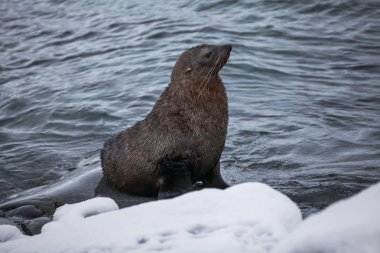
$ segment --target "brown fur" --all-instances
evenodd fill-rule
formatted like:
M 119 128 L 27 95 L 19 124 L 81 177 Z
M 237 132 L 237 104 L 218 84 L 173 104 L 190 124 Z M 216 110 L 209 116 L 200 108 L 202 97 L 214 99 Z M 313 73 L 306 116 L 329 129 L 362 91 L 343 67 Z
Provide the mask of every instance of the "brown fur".
M 131 127 L 117 134 L 106 141 L 101 152 L 101 159 L 103 171 L 106 178 L 111 184 L 120 189 L 130 193 L 142 195 L 156 195 L 164 179 L 158 168 L 159 160 L 165 158 L 169 159 L 177 157 L 190 160 L 197 164 L 196 175 L 191 181 L 203 181 L 206 187 L 215 187 L 224 188 L 228 186 L 220 176 L 219 167 L 219 160 L 224 147 L 228 121 L 228 108 L 226 92 L 218 73 L 228 59 L 231 49 L 229 45 L 219 46 L 203 45 L 187 50 L 181 55 L 173 69 L 171 82 L 162 94 L 151 111 L 144 120 L 138 122 Z

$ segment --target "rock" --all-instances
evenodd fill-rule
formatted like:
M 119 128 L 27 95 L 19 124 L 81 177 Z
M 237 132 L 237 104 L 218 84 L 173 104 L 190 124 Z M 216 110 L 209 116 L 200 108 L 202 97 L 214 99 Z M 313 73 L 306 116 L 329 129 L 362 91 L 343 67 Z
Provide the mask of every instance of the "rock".
M 43 214 L 43 212 L 39 209 L 32 205 L 24 205 L 26 206 L 22 206 L 7 212 L 7 216 L 10 217 L 16 216 L 20 217 L 29 218 L 34 218 L 41 217 Z
M 33 235 L 40 234 L 42 226 L 51 221 L 52 220 L 48 217 L 40 217 L 38 218 L 24 221 L 21 225 L 22 230 L 27 234 L 29 235 Z

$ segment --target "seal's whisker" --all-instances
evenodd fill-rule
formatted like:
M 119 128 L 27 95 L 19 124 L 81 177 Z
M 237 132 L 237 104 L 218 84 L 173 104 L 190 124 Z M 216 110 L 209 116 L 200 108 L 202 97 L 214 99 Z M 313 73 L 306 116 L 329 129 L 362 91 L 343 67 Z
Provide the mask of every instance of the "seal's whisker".
M 211 68 L 210 69 L 204 78 L 201 85 L 202 87 L 205 82 L 207 78 L 208 80 L 208 76 L 211 75 L 211 74 L 213 70 L 213 68 L 214 66 Z
M 212 73 L 212 72 L 214 69 L 216 65 L 214 65 L 206 76 L 205 79 L 202 84 L 203 87 L 201 91 L 198 96 L 199 98 L 205 89 L 211 77 Z
M 205 80 L 206 82 L 207 84 L 208 82 L 209 81 L 213 71 L 214 71 L 214 70 L 216 66 L 218 61 L 219 61 L 219 57 L 218 56 L 217 60 L 210 70 L 205 77 L 205 78 L 202 83 L 202 85 L 205 84 Z M 207 82 L 206 80 L 207 78 Z
M 198 97 L 201 96 L 201 95 L 205 89 L 207 85 L 211 78 L 212 74 L 217 66 L 219 66 L 218 61 L 219 63 L 219 57 L 218 57 L 215 64 L 213 66 L 206 77 L 208 76 L 207 82 L 204 85 L 199 95 L 198 96 Z

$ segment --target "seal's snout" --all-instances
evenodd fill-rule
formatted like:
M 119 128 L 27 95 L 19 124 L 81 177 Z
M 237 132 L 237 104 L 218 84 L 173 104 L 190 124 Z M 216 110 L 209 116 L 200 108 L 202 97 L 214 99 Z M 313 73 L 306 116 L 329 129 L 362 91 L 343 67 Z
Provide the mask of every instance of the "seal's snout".
M 230 55 L 230 53 L 232 49 L 232 45 L 230 44 L 224 44 L 226 45 L 222 45 L 220 50 L 220 54 L 222 57 L 220 61 L 221 61 L 221 65 L 224 66 L 228 60 Z
M 228 51 L 226 52 L 230 53 L 232 49 L 232 45 L 230 44 L 226 44 L 222 46 Z
M 232 45 L 230 44 L 226 44 L 221 46 L 221 51 L 225 56 L 229 57 L 230 53 L 232 50 Z

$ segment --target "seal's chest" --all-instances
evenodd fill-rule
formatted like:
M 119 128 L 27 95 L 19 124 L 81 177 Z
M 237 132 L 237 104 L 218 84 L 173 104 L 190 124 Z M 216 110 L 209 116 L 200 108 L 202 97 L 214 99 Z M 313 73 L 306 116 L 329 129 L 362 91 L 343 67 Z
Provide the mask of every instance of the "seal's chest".
M 226 103 L 217 103 L 207 103 L 205 104 L 197 110 L 194 119 L 197 123 L 199 130 L 205 134 L 210 134 L 213 136 L 217 137 L 218 134 L 223 134 L 227 130 L 228 118 L 228 109 Z
M 215 150 L 216 153 L 221 152 L 221 149 L 223 149 L 226 136 L 227 130 L 228 117 L 227 110 L 221 110 L 221 108 L 217 108 L 216 110 L 205 110 L 198 112 L 203 115 L 196 118 L 198 120 L 194 126 L 194 132 L 198 143 L 203 147 L 204 151 L 208 151 Z

